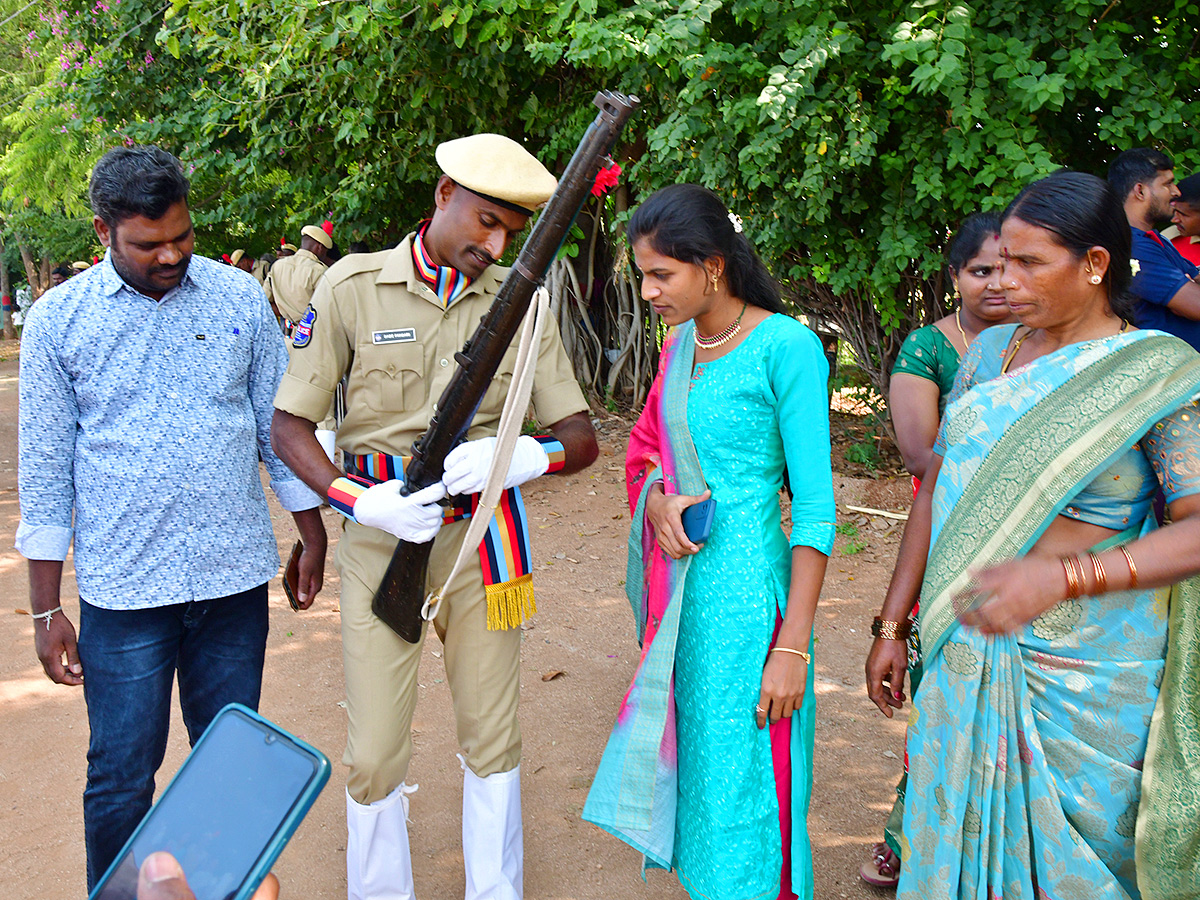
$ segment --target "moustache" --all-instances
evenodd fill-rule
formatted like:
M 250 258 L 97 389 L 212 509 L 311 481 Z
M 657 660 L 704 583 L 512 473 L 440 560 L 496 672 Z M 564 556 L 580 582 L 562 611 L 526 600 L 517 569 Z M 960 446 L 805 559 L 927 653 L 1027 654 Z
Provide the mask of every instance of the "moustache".
M 466 251 L 485 261 L 488 266 L 493 265 L 497 262 L 496 258 L 492 257 L 491 254 L 481 248 L 474 246 L 468 246 Z

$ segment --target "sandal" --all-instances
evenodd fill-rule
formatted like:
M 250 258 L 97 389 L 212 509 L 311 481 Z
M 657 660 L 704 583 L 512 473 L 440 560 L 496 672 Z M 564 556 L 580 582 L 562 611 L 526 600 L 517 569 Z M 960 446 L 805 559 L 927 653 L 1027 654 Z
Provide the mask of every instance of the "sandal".
M 862 864 L 859 874 L 863 881 L 875 887 L 884 888 L 896 888 L 899 878 L 900 860 L 886 843 L 881 842 L 872 846 L 870 860 Z

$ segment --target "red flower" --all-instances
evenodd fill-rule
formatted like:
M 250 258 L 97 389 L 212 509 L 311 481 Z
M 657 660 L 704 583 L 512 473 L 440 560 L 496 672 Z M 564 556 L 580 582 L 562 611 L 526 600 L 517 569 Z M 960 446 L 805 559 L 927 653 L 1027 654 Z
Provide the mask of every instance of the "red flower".
M 597 197 L 601 197 L 610 190 L 618 185 L 622 169 L 619 164 L 615 163 L 606 168 L 601 168 L 598 173 L 594 184 L 591 190 L 592 194 Z

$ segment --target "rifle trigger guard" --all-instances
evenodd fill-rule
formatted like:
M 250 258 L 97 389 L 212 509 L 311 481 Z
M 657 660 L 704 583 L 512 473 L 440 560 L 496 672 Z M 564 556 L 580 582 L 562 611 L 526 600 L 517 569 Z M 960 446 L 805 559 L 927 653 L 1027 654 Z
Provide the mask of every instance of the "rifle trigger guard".
M 432 621 L 439 612 L 441 603 L 443 599 L 440 592 L 430 592 L 426 597 L 421 608 L 421 618 L 425 621 Z

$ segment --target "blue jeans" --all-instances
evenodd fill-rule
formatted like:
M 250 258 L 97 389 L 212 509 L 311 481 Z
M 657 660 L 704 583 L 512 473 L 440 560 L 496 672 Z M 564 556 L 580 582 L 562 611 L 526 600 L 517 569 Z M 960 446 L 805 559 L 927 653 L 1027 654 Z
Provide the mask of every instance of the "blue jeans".
M 235 701 L 257 710 L 260 694 L 268 624 L 266 584 L 229 597 L 135 610 L 105 610 L 82 601 L 78 647 L 84 674 L 84 690 L 90 729 L 87 782 L 83 797 L 88 891 L 96 885 L 151 805 L 155 788 L 155 775 L 165 756 L 171 708 L 172 682 L 178 670 L 180 704 L 190 743 L 194 744 L 222 706 Z

